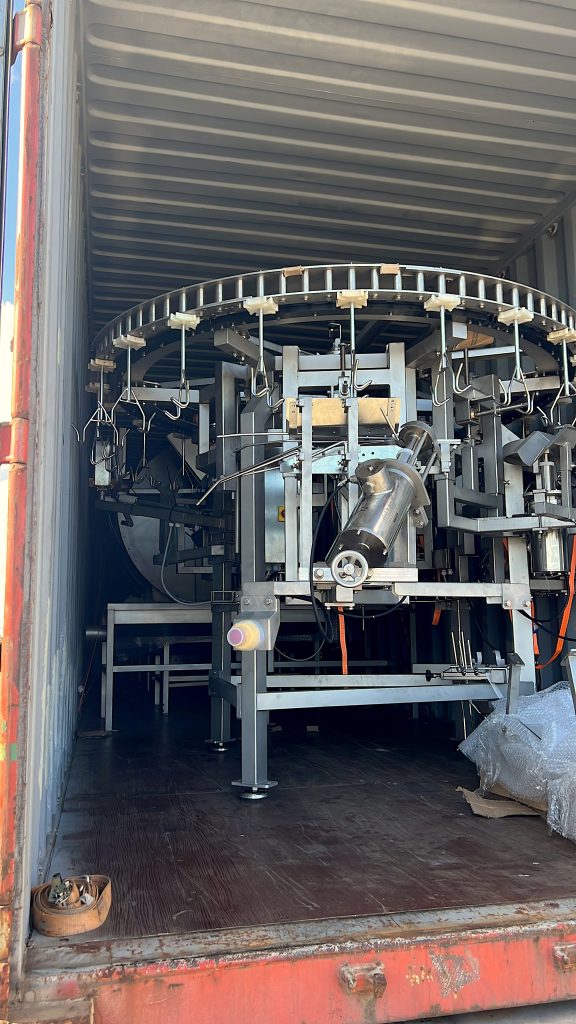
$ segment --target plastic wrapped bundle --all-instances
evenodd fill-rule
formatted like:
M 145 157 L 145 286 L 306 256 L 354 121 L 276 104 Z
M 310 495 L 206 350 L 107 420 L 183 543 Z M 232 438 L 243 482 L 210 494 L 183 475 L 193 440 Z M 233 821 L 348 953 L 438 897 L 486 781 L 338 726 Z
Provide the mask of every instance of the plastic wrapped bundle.
M 576 715 L 568 682 L 561 682 L 548 689 L 519 699 L 517 713 L 506 715 L 506 701 L 497 701 L 492 713 L 460 746 L 460 750 L 477 765 L 484 793 L 498 784 L 520 801 L 545 810 L 549 827 L 576 842 Z

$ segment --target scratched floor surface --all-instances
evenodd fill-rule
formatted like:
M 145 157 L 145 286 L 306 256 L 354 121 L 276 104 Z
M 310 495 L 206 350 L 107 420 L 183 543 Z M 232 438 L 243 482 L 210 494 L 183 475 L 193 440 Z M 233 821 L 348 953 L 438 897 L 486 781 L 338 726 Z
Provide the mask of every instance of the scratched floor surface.
M 277 720 L 283 729 L 271 732 L 270 776 L 280 782 L 268 799 L 253 803 L 242 801 L 229 782 L 239 776 L 239 745 L 220 756 L 204 744 L 207 702 L 201 694 L 176 693 L 171 715 L 164 719 L 147 709 L 134 718 L 135 701 L 117 713 L 118 731 L 112 735 L 79 737 L 50 869 L 66 874 L 105 873 L 112 876 L 115 896 L 108 922 L 93 935 L 98 941 L 251 925 L 566 897 L 574 894 L 575 845 L 550 834 L 540 818 L 512 818 L 492 821 L 474 817 L 455 788 L 459 785 L 475 788 L 475 771 L 447 737 L 432 739 L 426 727 L 407 727 L 393 710 L 325 712 L 313 719 L 320 731 L 306 733 L 307 713 L 289 713 Z

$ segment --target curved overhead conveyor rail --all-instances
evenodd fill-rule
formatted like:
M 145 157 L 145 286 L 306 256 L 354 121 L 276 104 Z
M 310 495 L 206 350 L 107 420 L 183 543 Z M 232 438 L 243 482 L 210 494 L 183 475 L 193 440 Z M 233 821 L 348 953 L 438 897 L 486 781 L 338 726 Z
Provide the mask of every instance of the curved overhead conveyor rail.
M 211 329 L 220 321 L 230 323 L 231 318 L 250 319 L 247 300 L 261 297 L 270 300 L 269 312 L 273 312 L 276 304 L 279 318 L 310 319 L 309 306 L 336 305 L 342 292 L 357 293 L 351 308 L 372 307 L 393 307 L 404 302 L 421 309 L 423 319 L 429 315 L 424 303 L 434 296 L 458 297 L 457 309 L 471 315 L 500 317 L 510 311 L 521 309 L 526 311 L 526 321 L 531 321 L 530 327 L 545 338 L 548 334 L 565 329 L 574 334 L 568 341 L 576 340 L 576 310 L 545 292 L 501 278 L 451 269 L 387 263 L 329 265 L 289 267 L 237 275 L 177 289 L 140 303 L 109 322 L 94 339 L 94 350 L 99 357 L 115 358 L 118 339 L 130 335 L 147 340 L 163 328 L 178 321 L 178 314 L 189 314 L 194 322 L 187 324 L 188 317 L 181 317 L 186 326 L 197 327 L 198 333 Z

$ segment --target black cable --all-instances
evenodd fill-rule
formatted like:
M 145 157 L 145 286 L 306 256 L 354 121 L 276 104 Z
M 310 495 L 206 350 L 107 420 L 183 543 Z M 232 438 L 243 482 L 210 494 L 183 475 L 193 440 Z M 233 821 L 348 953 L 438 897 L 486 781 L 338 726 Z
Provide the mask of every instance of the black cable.
M 520 614 L 527 619 L 553 637 L 558 640 L 576 642 L 576 638 L 568 635 L 561 635 L 543 625 L 540 620 L 535 619 L 527 613 L 519 609 Z
M 472 613 L 473 618 L 477 629 L 481 637 L 490 649 L 495 653 L 499 653 L 500 649 L 494 646 L 487 637 L 480 626 L 478 618 L 476 612 L 472 603 L 470 599 L 466 598 L 468 604 Z
M 359 620 L 368 619 L 372 620 L 375 619 L 379 619 L 391 614 L 398 610 L 407 600 L 407 595 L 405 595 L 395 604 L 378 613 L 367 615 L 362 612 L 358 614 L 350 611 L 342 611 L 345 617 Z
M 556 621 L 558 621 L 559 617 L 558 615 L 554 615 L 547 618 L 542 618 L 534 619 L 533 621 L 538 624 L 546 623 Z M 549 595 L 552 596 L 554 595 Z
M 320 620 L 319 607 L 320 603 L 317 599 L 314 592 L 314 566 L 316 547 L 322 523 L 327 512 L 331 504 L 335 498 L 344 487 L 348 485 L 350 480 L 346 479 L 336 486 L 327 499 L 320 512 L 313 536 L 310 550 L 309 571 L 309 577 L 312 608 L 315 620 L 319 631 L 325 642 L 329 644 L 334 643 L 336 636 L 328 611 L 322 604 L 326 625 L 329 627 L 330 633 Z
M 281 650 L 275 644 L 275 649 L 278 654 L 290 661 L 295 662 L 304 662 L 313 660 L 320 652 L 323 648 L 326 640 L 322 640 L 320 644 L 312 654 L 306 657 L 298 658 L 292 656 L 288 654 Z

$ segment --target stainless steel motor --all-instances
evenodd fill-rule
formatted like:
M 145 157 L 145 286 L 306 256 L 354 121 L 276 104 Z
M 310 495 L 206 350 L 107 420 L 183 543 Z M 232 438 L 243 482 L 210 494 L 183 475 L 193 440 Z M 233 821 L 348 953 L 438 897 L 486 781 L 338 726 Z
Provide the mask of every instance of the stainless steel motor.
M 436 454 L 436 439 L 430 427 L 422 422 L 409 422 L 401 428 L 398 441 L 403 447 L 395 459 L 370 460 L 359 464 L 355 476 L 362 489 L 361 496 L 344 528 L 337 537 L 327 557 L 334 579 L 341 585 L 352 587 L 362 585 L 371 569 L 383 565 L 411 509 L 419 508 L 429 504 L 429 499 L 424 483 Z

